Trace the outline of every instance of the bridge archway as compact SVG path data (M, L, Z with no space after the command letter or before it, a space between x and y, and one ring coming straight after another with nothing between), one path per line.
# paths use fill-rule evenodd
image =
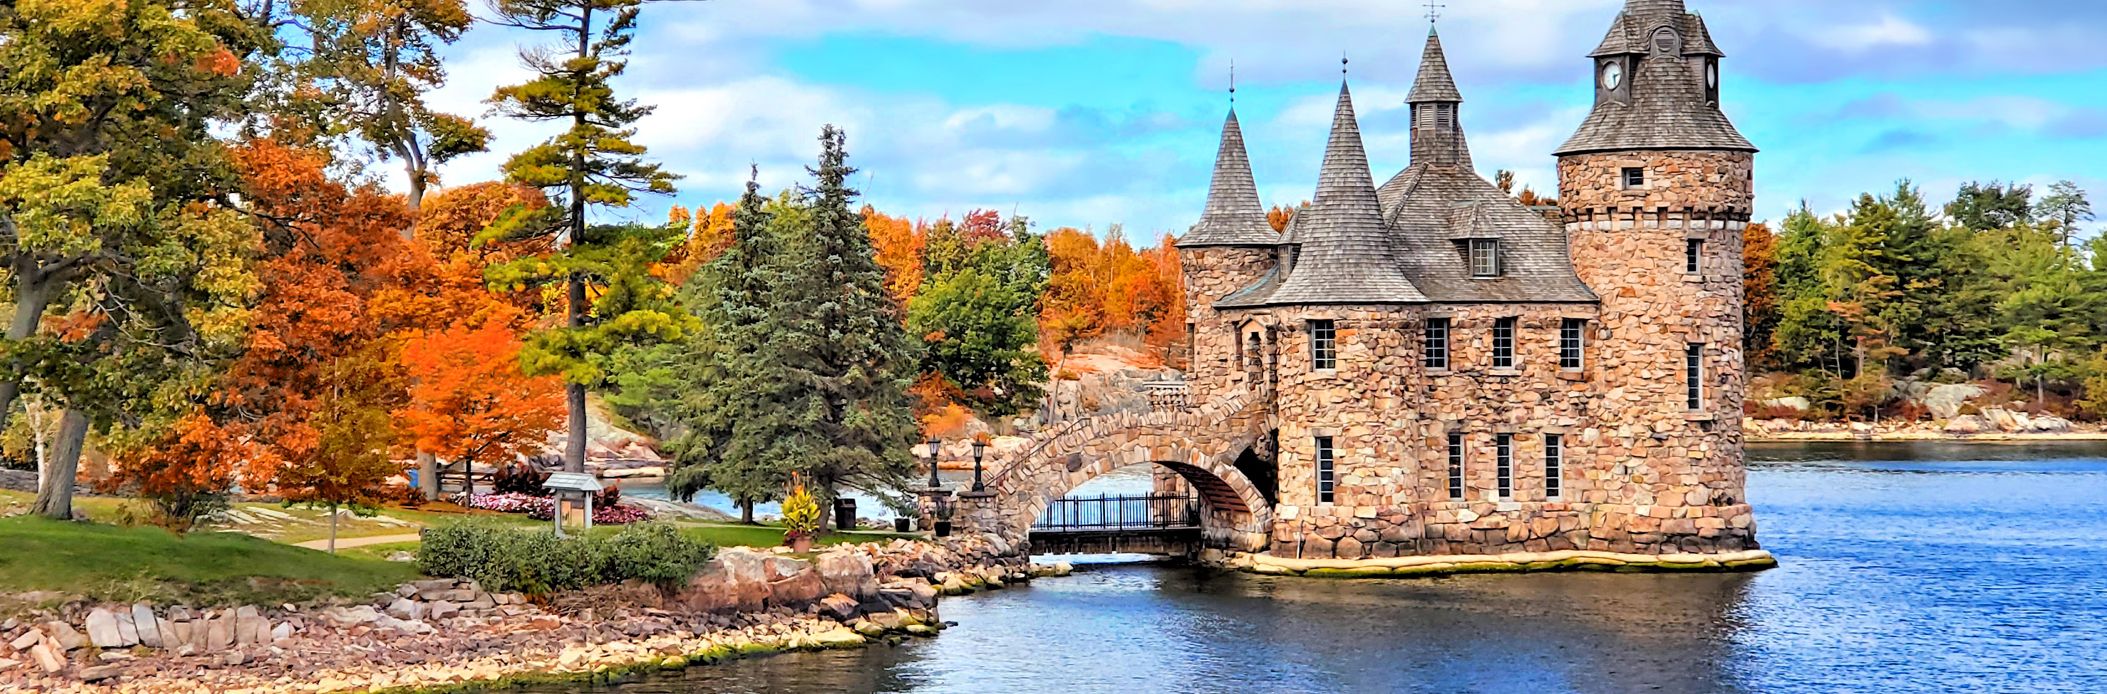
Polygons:
M1027 447L1007 457L982 494L964 494L959 497L954 525L962 531L998 535L1015 547L1027 543L1032 524L1051 503L1087 482L1121 467L1144 464L1159 465L1182 476L1201 496L1203 547L1263 552L1274 512L1260 488L1237 467L1238 458L1269 440L1277 425L1263 401L1245 392L1233 392L1198 406L1182 403L1175 409L1111 414L1077 420L1035 436Z

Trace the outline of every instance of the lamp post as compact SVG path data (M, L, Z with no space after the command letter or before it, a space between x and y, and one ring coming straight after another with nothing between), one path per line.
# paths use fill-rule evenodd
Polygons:
M974 460L974 476L971 491L976 494L984 493L986 489L982 478L984 453L987 446L986 442L976 438L972 444Z
M929 454L929 471L928 488L933 489L939 488L941 484L938 475L939 454L941 443L939 438L932 437L927 442Z

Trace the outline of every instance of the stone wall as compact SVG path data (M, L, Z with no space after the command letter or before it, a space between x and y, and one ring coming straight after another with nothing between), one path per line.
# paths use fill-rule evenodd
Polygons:
M1276 261L1276 251L1271 248L1203 247L1179 249L1186 299L1188 321L1192 324L1193 357L1188 376L1193 401L1200 403L1236 389L1244 372L1234 359L1238 351L1235 329L1227 325L1213 308L1214 303L1231 294L1250 286L1272 269Z

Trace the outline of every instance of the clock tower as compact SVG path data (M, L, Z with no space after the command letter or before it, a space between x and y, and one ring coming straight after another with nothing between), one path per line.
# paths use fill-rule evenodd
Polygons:
M1591 115L1558 151L1561 208L1575 271L1602 299L1600 322L1592 335L1601 363L1598 421L1606 422L1602 446L1618 461L1606 501L1669 511L1669 519L1733 517L1746 513L1741 422L1744 389L1742 235L1752 213L1754 148L1721 111L1721 51L1712 41L1703 18L1686 10L1684 0L1628 0L1600 45L1590 55L1595 97Z

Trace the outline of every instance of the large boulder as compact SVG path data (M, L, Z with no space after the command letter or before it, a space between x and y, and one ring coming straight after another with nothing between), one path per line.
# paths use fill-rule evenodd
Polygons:
M2001 408L1987 408L1982 410L1981 415L1983 419L1992 429L2002 432L2019 432L2026 431L2030 422L2025 414Z
M1809 398L1798 396L1787 397L1763 400L1759 404L1764 407L1786 409L1804 413L1813 406Z
M770 556L742 548L732 548L721 552L691 579L675 598L675 602L691 610L714 612L738 612L757 611L765 605L770 595L767 562Z
M1960 415L1949 420L1943 429L1944 433L1951 435L1969 435L1980 434L1987 430L1990 426L1982 417L1975 415Z
M819 556L814 564L827 592L843 594L858 600L870 598L876 595L879 588L872 562L868 556L854 550L830 552Z
M2072 427L2072 422L2057 416L2043 415L2032 418L2029 424L2028 430L2039 433L2061 433L2069 431Z
M1980 386L1972 384L1946 384L1931 388L1923 397L1922 402L1935 419L1950 420L1958 416L1962 407L1970 401L1985 394L1987 390Z

